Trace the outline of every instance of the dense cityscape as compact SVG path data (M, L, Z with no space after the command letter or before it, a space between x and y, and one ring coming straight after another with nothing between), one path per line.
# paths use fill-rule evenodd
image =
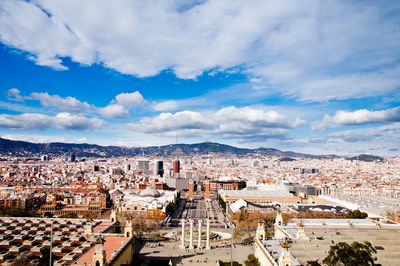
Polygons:
M0 0L0 265L11 266L162 266L195 265L242 266L400 266L400 1L281 0Z
M382 159L366 156L351 158L332 156L321 158L285 157L279 156L202 154L161 157L140 155L132 157L81 157L71 153L63 155L33 154L29 156L3 156L0 163L1 175L0 207L4 216L1 220L0 262L5 265L18 265L25 260L40 264L45 257L56 265L179 265L194 264L203 265L227 262L245 263L251 253L261 265L306 265L312 261L321 263L332 244L342 241L369 240L377 251L377 263L394 266L400 258L400 248L396 235L400 235L400 157Z

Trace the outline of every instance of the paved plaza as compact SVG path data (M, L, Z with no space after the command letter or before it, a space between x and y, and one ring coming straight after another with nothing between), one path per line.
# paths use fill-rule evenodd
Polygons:
M223 241L211 243L211 249L207 250L208 249L181 249L179 246L181 241L164 241L159 243L147 243L142 249L138 257L141 262L142 263L137 265L157 265L154 261L158 261L158 265L162 265L159 261L168 262L170 257L175 265L216 265L218 260L227 261L231 261L231 247L229 239L227 241ZM253 245L234 245L233 252L233 260L243 264L249 254L254 253L254 249ZM150 262L154 260L153 263Z
M364 241L369 241L377 250L377 262L383 265L400 265L400 230L355 229L348 229L342 228L330 229L332 228L320 229L305 229L306 234L311 238L308 240L295 240L290 250L295 257L303 264L307 264L307 261L312 260L316 260L318 259L321 264L322 259L328 254L330 247L340 242L346 242L351 243L355 241L363 242Z

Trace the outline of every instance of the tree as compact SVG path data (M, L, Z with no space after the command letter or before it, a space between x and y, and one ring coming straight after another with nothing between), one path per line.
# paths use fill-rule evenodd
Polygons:
M241 222L247 220L249 215L248 214L244 209L243 207L240 212L239 222Z
M49 265L50 257L50 248L47 248L41 251L41 257L40 257L38 265L41 266L47 266ZM53 264L53 260L52 259L52 264ZM53 259L55 258L51 258Z
M256 258L254 254L250 254L247 256L247 260L244 262L246 266L260 266L259 260Z
M40 215L36 214L33 210L26 210L15 208L0 207L0 216L3 217L37 217Z
M60 218L78 218L78 215L75 213L74 213L70 212L72 213L68 213L60 216Z
M359 211L361 210L356 210L352 211L350 210L347 214L345 218L350 219L364 219L368 217L368 214L364 212Z
M305 265L310 266L321 266L321 264L317 261L319 260L312 261L314 260L307 261L307 264Z
M360 243L356 241L350 245L345 242L340 242L330 248L329 252L322 262L330 266L344 265L349 266L354 266L375 265L374 261L377 259L372 255L377 253L376 249L372 246L370 242L366 241L364 243Z
M220 266L229 266L234 265L232 266L237 266L241 265L236 261L233 261L231 265L231 262L227 261L229 262L226 262L219 260L219 262L218 262Z
M175 212L177 208L177 204L174 202L170 202L168 206L166 208L166 213L170 215L171 215Z
M17 257L11 265L14 266L18 266L22 265L27 266L32 266L36 264L31 263L31 260L25 255L24 255L20 257Z
M98 217L98 213L94 212L86 212L83 216L84 219L96 219Z
M226 203L219 194L217 198L218 200L218 201L223 213L225 213L226 209Z

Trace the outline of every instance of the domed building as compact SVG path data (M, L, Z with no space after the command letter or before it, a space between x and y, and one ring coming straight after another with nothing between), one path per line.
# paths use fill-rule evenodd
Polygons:
M152 187L148 186L147 188L139 192L139 196L144 197L150 197L157 198L161 196L162 195L158 192L159 191L155 189Z
M129 213L133 215L143 215L148 217L155 218L164 219L165 215L166 209L170 202L175 202L177 195L177 191L158 190L148 185L145 189L139 191L135 191L121 190L124 194L120 203L119 206L122 211Z

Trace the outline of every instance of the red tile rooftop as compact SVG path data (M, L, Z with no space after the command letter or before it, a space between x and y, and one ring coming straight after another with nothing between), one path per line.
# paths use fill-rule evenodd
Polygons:
M107 228L113 224L113 222L109 221L103 221L97 225L93 228L93 233L98 233L103 230Z
M106 259L108 263L114 252L118 251L130 238L129 237L111 236L105 236L104 239L104 249L106 253ZM90 249L77 260L74 264L79 264L88 265L92 263L92 259L94 254L96 245L93 245Z

